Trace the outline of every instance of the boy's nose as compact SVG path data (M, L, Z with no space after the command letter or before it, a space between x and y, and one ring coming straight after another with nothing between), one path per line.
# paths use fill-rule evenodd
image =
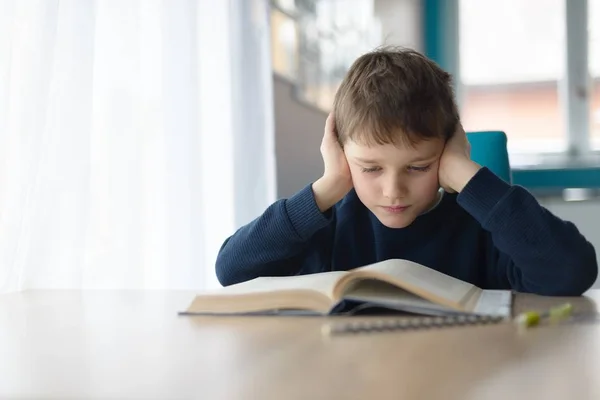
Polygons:
M393 201L406 197L408 191L406 185L400 181L396 179L389 181L384 187L383 193L384 197L385 197Z

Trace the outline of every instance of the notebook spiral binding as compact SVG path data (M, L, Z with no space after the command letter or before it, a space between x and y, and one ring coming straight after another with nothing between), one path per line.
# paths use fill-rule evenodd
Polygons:
M353 322L334 323L324 326L324 333L331 335L356 334L363 333L386 332L402 330L416 330L457 326L494 324L504 321L506 318L502 316L486 315L464 315L434 317L415 317L390 320L384 319L355 321Z

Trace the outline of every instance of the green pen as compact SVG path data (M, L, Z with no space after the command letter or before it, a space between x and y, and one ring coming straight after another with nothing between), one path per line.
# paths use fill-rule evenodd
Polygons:
M515 321L518 326L527 328L536 326L544 319L548 319L552 322L556 322L569 317L572 313L573 308L571 303L565 303L558 306L553 307L542 313L534 311L529 311L519 314L515 319Z

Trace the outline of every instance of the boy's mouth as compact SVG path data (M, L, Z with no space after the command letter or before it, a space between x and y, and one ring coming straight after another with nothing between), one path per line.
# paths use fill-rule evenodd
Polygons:
M390 213L401 213L405 211L406 209L410 207L411 206L383 206L384 210Z

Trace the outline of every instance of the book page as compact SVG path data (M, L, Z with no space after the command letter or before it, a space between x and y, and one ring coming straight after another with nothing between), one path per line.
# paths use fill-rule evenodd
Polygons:
M322 273L296 276L274 277L261 277L248 281L218 289L204 294L209 295L222 295L226 296L265 293L278 291L299 290L311 290L321 292L329 297L332 297L332 291L339 278L348 273L344 271L332 271Z
M387 275L411 287L456 304L463 304L467 299L476 287L473 285L417 263L406 260L391 259L356 269L359 270L371 271Z
M344 295L344 299L359 301L400 310L404 309L408 311L419 311L423 312L428 311L437 315L455 313L456 311L450 308L429 301L393 285L381 281L368 279L362 280L353 285Z
M485 315L499 316L506 317L510 317L512 313L512 292L509 290L483 290L475 308L474 312L478 314Z

